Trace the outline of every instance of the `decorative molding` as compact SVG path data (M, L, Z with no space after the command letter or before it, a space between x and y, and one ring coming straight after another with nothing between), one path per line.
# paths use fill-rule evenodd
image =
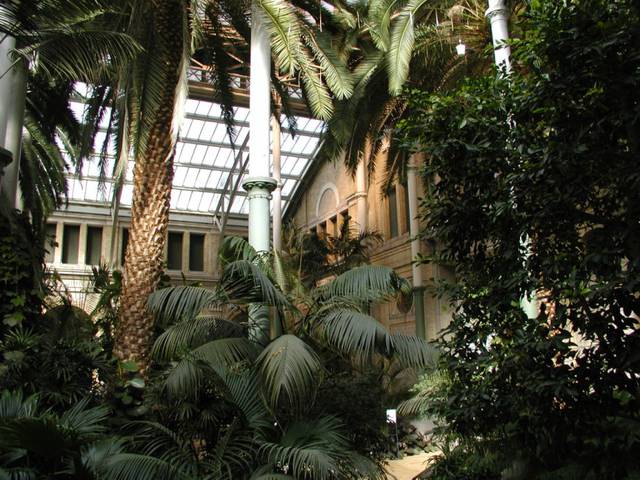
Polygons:
M257 189L261 190L265 190L269 192L273 191L277 186L277 182L274 178L268 177L257 177L252 177L246 178L242 185L244 189L248 192L250 198L252 194L252 191Z
M338 208L340 203L339 198L339 194L336 186L333 182L328 182L321 187L320 192L316 201L315 214L316 218L320 218L320 203L325 193L329 190L333 191L335 198L335 204L334 209Z
M242 185L244 189L248 192L247 196L248 200L259 198L270 200L272 199L271 192L277 188L277 182L274 178L268 177L257 177L250 177L245 180Z
M504 16L509 16L509 11L505 4L504 4L503 0L489 0L489 7L485 13L485 17L491 20L495 17Z

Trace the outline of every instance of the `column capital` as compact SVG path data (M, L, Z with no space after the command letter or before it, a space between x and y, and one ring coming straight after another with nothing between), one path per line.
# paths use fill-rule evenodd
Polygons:
M271 193L277 186L277 182L274 178L268 177L260 177L258 176L254 177L247 177L242 186L248 193L248 199L257 198L264 198L271 199Z
M503 16L508 18L509 11L504 2L504 0L489 0L489 6L485 13L485 17L489 18L491 20L494 18Z
M259 189L266 190L270 192L274 190L277 187L278 183L275 179L270 177L265 177L255 176L246 178L242 185L245 190L249 192L253 189Z

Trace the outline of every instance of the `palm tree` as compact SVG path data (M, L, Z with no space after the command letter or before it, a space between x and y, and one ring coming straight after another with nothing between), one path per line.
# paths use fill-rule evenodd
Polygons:
M219 287L213 290L197 287L171 287L157 291L149 299L150 308L168 327L157 339L153 348L154 358L168 367L163 389L165 397L188 398L190 403L200 401L211 391L219 391L237 410L236 416L253 432L253 447L257 453L251 466L263 475L289 474L285 478L333 478L331 474L380 476L369 462L351 451L343 436L340 423L332 417L307 418L317 387L322 380L323 366L319 350L327 349L355 364L369 364L381 357L394 357L409 367L422 368L432 365L434 352L425 342L414 337L392 334L366 312L371 301L387 301L400 294L410 294L410 286L387 267L361 266L336 277L333 281L306 294L285 295L271 279L279 273L242 239L230 237L222 247L221 263L224 267ZM258 302L280 310L283 333L264 345L254 341L244 325L214 312L235 312L244 310L246 304ZM214 390L210 382L219 385Z
M232 103L229 71L232 53L246 55L250 37L249 2L180 2L130 2L123 0L128 8L122 30L134 38L144 47L144 51L124 69L120 69L114 83L108 88L96 88L88 102L96 128L107 104L112 110L110 129L116 132L118 157L116 163L116 192L120 187L130 150L135 160L133 200L129 247L126 254L120 312L114 351L122 359L136 359L145 370L152 338L152 317L145 311L146 298L155 289L162 271L162 255L168 221L174 150L179 115L186 92L186 69L192 55L212 63L210 77L217 89L232 134ZM285 0L264 0L259 2L260 12L271 35L275 65L272 77L281 72L290 76L299 71L307 100L313 112L322 118L328 118L332 106L327 85L342 98L350 93L349 75L338 59L332 57L327 44L314 40L315 27L312 21ZM275 88L285 101L289 96L283 82L274 82ZM319 61L324 77L313 63Z
M119 191L129 154L135 159L131 241L125 260L124 286L115 351L121 359L137 359L144 370L150 341L151 321L144 308L147 296L156 286L162 267L162 253L168 220L168 209L172 175L173 150L182 102L186 93L186 68L193 54L211 62L211 78L218 91L231 131L230 63L229 40L235 38L236 47L245 53L250 37L249 2L225 1L160 2L155 0L106 2L102 0L83 0L76 2L59 2L17 2L4 7L0 21L0 29L21 35L27 40L19 51L25 57L36 54L45 73L65 75L73 80L86 80L81 68L92 67L93 77L87 82L95 86L88 100L86 120L89 134L95 132L108 107L112 109L108 130L116 135L118 156L115 168L116 185L115 192ZM304 94L313 112L326 120L333 110L328 87L341 99L350 93L350 77L346 68L332 52L327 35L316 37L317 25L312 15L306 15L302 9L284 0L260 0L259 10L271 36L275 62L272 77L277 80L277 72L292 78L299 72ZM134 59L125 63L103 62L113 57L100 43L101 35L85 35L92 27L94 33L101 32L122 49L125 44L127 53L135 52ZM74 40L83 40L82 48L57 49L47 34L51 33L55 39L66 29L76 34ZM289 94L282 83L274 82L274 88L285 102ZM58 163L60 158L48 155ZM78 23L88 28L78 29ZM76 60L70 52L78 53Z
M93 137L85 133L69 107L70 99L74 93L74 82L101 83L113 69L120 68L139 51L139 46L128 36L107 28L103 19L113 12L112 3L100 0L61 1L44 0L39 2L3 2L0 6L0 33L16 38L15 63L13 68L27 70L25 113L19 176L24 209L30 214L34 228L39 232L46 216L61 204L66 192L65 170L70 167L68 160L75 164L87 152L81 145L93 143ZM8 72L0 72L3 77Z
M354 19L351 30L346 31L341 45L354 77L354 92L348 99L336 101L335 114L329 122L322 147L318 154L321 159L334 159L344 157L345 166L354 173L359 162L364 161L370 171L376 170L375 160L382 148L389 146L386 163L383 167L384 175L383 191L387 190L398 177L404 178L406 163L401 156L391 134L396 123L403 118L407 105L407 99L403 92L406 88L418 88L429 91L447 88L465 76L492 65L481 53L490 40L484 17L486 2L482 0L448 0L437 2L422 0L373 0L369 2L353 4L349 12ZM457 55L453 46L460 40L467 45L467 53L463 58Z

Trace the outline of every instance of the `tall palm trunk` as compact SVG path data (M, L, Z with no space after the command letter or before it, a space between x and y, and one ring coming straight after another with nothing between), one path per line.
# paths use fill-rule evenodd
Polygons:
M142 371L147 369L149 352L152 340L152 317L146 310L147 297L155 290L162 272L163 253L169 218L170 197L173 175L173 162L175 151L174 120L179 86L182 82L185 43L186 6L184 0L153 0L154 51L147 53L154 58L149 61L150 68L162 71L162 78L153 82L153 89L146 85L142 92L141 104L143 108L139 121L148 123L144 133L146 139L136 153L133 199L128 245L125 259L123 289L114 351L121 360L135 360ZM155 108L144 112L145 96L152 96Z

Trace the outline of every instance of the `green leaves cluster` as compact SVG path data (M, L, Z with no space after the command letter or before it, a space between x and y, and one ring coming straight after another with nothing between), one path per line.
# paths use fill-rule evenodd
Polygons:
M293 297L273 281L279 259L259 255L242 239L229 237L221 247L221 262L224 267L219 288L171 287L160 290L150 297L149 306L159 319L169 325L154 344L153 353L165 368L157 395L169 397L159 404L173 403L185 416L212 409L189 435L207 439L202 451L211 452L230 422L236 430L230 438L243 438L244 449L255 449L258 454L229 462L231 479L240 472L253 471L265 475L288 475L294 478L331 478L335 475L362 475L377 479L381 473L374 464L353 451L343 432L344 426L335 416L341 412L312 413L319 386L324 382L326 356L340 357L346 365L372 365L378 359L396 357L402 365L424 368L434 363L434 353L424 341L390 333L367 312L369 302L393 299L408 284L387 267L362 266L342 274L323 287L304 293L297 288ZM272 323L272 337L251 334L255 328L268 333L268 307L275 313L272 321L280 323L283 334L278 334ZM169 410L162 415L176 423L176 413ZM186 424L178 422L182 431Z
M422 237L439 242L432 260L455 266L457 285L441 285L459 304L453 321L440 342L446 352L441 363L450 378L430 408L448 424L445 431L466 437L497 440L500 449L521 459L518 468L528 478L626 478L639 472L634 452L638 447L640 358L636 353L640 344L637 321L640 257L635 240L639 234L640 204L638 88L640 80L639 13L637 2L585 0L570 2L531 2L523 38L514 45L515 73L506 79L481 78L453 92L434 95L414 92L410 118L401 125L406 148L428 154L422 176L430 189L421 206L426 227ZM542 308L537 318L528 319L519 306L522 298L535 293Z

